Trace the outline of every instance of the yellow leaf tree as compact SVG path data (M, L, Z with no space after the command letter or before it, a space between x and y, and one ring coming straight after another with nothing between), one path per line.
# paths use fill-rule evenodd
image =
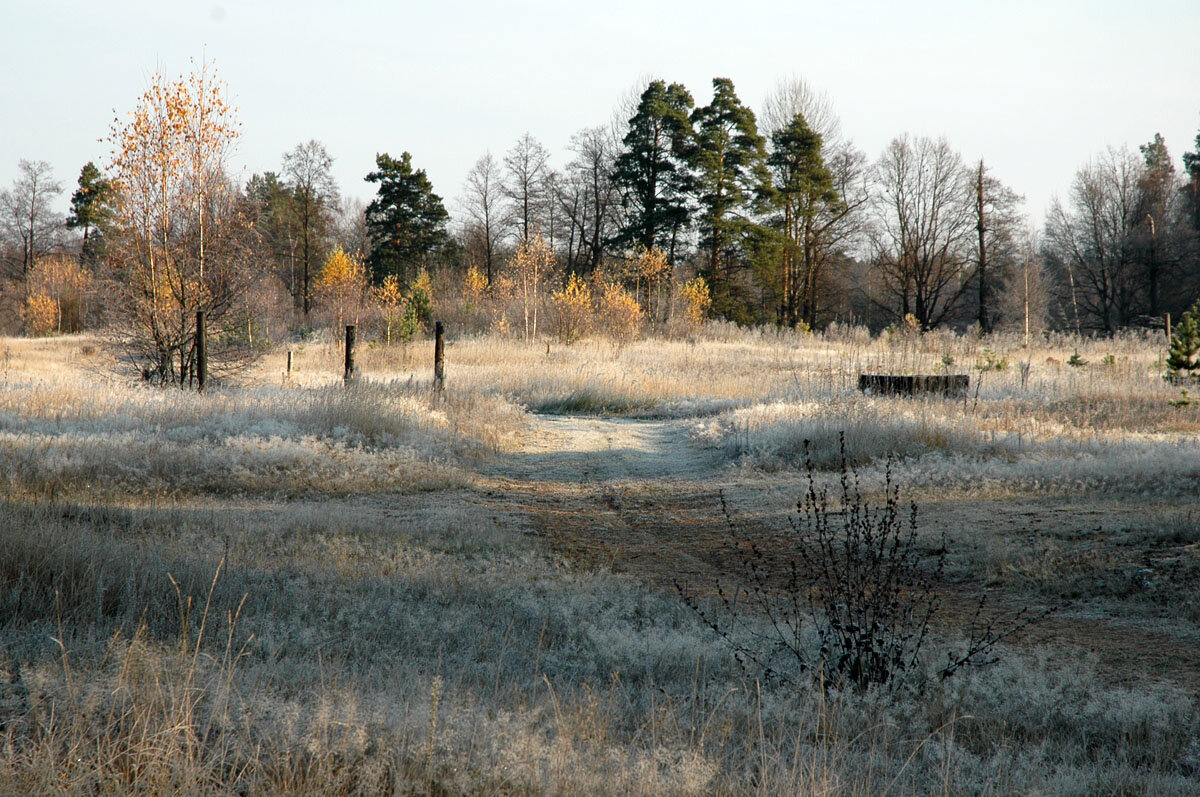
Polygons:
M699 325L704 323L712 304L711 296L707 282L700 275L683 285L680 292L685 304L685 310L688 320L694 324Z
M608 336L622 345L632 340L636 335L644 316L643 312L636 298L618 283L610 282L604 285L599 304L598 317Z
M648 249L640 249L635 266L640 294L640 285L645 284L645 300L643 307L646 314L651 320L660 320L663 305L662 298L665 289L669 291L671 270L666 254L655 247Z
M405 318L409 303L405 292L401 289L398 275L392 274L386 277L381 285L372 290L372 298L384 327L386 345L391 345L393 329L401 326Z
M327 258L316 281L314 292L319 304L324 307L334 321L335 332L347 323L357 324L369 289L369 284L365 265L358 259L348 254L339 246Z
M92 282L91 274L74 258L61 254L38 258L29 274L28 283L29 297L26 303L25 317L27 330L33 335L45 335L53 332L72 333L81 331L85 327L87 311L87 298Z
M225 98L225 86L206 63L181 80L169 81L157 73L124 122L115 121L110 134L115 208L110 256L123 291L119 309L127 323L128 343L152 360L146 371L164 382L188 383L194 359L196 311L205 310L214 345L221 340L222 320L231 314L249 284L248 256L239 234L248 229L233 200L235 191L223 167L239 132L234 109Z
M525 333L525 340L531 340L537 337L538 314L542 293L542 287L553 271L555 260L552 250L540 234L534 234L519 245L507 264L509 274L515 283L523 306Z

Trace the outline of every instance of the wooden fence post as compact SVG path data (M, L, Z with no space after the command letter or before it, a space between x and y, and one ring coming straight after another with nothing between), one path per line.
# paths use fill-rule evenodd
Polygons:
M287 362L286 373L289 377L292 371L293 361L293 354L292 350L288 350L287 355Z
M205 316L205 312L201 310L196 313L196 356L197 386L198 392L203 392L205 388L207 379L207 350Z
M434 387L435 391L440 392L444 389L444 326L441 320L435 322L434 374Z
M356 329L354 325L347 325L345 328L345 356L344 385L349 386L355 378L355 374L353 354L355 339L355 331Z

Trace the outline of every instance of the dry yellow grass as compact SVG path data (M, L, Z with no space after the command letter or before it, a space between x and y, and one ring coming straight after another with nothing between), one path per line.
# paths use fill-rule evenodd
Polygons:
M1090 534L1086 520L1050 527L1046 539L953 528L953 573L1061 598L1090 586L1088 610L1140 624L1158 610L1154 590L1126 594L1142 553L1174 556L1198 539L1180 493L1195 477L1196 413L1168 404L1177 392L1156 377L1158 346L1142 339L1079 343L1084 369L1067 366L1075 341L1022 350L1018 342L933 336L912 340L870 340L851 330L826 338L713 329L693 340L537 346L493 338L451 340L446 400L429 395L430 345L363 348L358 364L368 384L344 391L337 345L296 346L295 373L285 381L282 349L208 396L142 387L111 375L98 340L0 341L0 675L0 793L618 793L623 794L1190 793L1200 770L1196 692L1146 673L1137 683L1111 684L1103 667L1070 649L1013 650L1002 664L912 696L785 690L740 671L673 596L653 584L560 556L545 546L540 529L601 520L601 507L637 536L639 516L621 502L648 506L672 490L728 488L732 501L766 520L788 499L798 440L852 427L865 462L898 447L908 456L900 475L945 495L954 472L999 480L991 500L1043 501L1066 490L1078 505L1099 492L1161 505L1109 539ZM650 446L669 432L674 453L602 450L606 426L596 426L596 449L565 455L530 445L541 424L521 408L675 418L639 440ZM939 370L946 355L975 378L988 346L1009 368L987 371L966 402L892 400L857 396L857 370ZM690 450L706 458L668 484L650 473L687 458ZM593 488L574 476L606 457L611 481ZM1195 638L1196 618L1173 620L1173 641ZM1038 482L1074 462L1073 486ZM948 504L931 515L967 517L960 506ZM1169 484L1146 488L1156 472Z

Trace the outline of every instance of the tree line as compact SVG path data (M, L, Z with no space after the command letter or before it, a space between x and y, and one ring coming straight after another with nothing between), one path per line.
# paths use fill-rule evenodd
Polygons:
M351 305L373 304L388 333L413 330L428 314L434 284L462 286L455 297L477 294L481 303L505 289L519 294L527 316L578 280L625 290L637 302L642 323L666 323L688 288L705 294L685 311L742 323L821 328L835 321L920 327L1060 329L1099 333L1160 324L1167 313L1180 314L1200 295L1200 134L1178 168L1160 135L1134 151L1111 148L1086 161L1040 225L1027 218L1020 195L993 175L984 160L968 161L944 139L900 134L872 161L844 134L829 99L799 80L784 81L766 99L758 116L739 99L732 80L716 77L704 105L683 84L652 80L619 107L610 123L581 130L570 139L568 162L557 167L543 144L526 132L499 158L484 152L469 170L451 212L409 152L376 154L376 168L363 178L377 190L369 205L343 198L332 174L333 157L319 141L301 142L282 156L279 168L237 181L226 164L240 131L223 82L204 63L178 81L156 76L127 119L109 130L110 160L82 167L64 219L52 210L64 188L44 161L21 160L12 186L0 193L0 324L7 332L69 332L96 325L119 326L161 379L187 380L195 310L206 310L222 341L246 346L343 317ZM520 269L537 250L537 285Z

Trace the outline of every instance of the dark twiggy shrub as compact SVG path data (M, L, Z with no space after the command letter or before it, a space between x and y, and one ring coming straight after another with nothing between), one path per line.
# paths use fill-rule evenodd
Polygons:
M839 508L832 507L828 488L817 487L815 468L805 440L807 487L784 534L757 538L736 524L722 496L721 502L735 551L729 573L716 583L717 602L702 601L694 590L675 583L684 600L728 646L742 666L758 668L765 676L794 682L797 672L809 673L827 685L846 684L863 690L873 686L922 688L928 668L922 654L942 607L941 592L947 548L944 531L936 547L922 547L918 534L916 503L903 506L890 461L885 469L884 504L872 507L861 495L858 473L849 463L841 436ZM1024 610L1008 618L985 616L983 597L977 599L963 644L950 649L937 673L947 679L964 667L995 662L998 643L1045 616Z

